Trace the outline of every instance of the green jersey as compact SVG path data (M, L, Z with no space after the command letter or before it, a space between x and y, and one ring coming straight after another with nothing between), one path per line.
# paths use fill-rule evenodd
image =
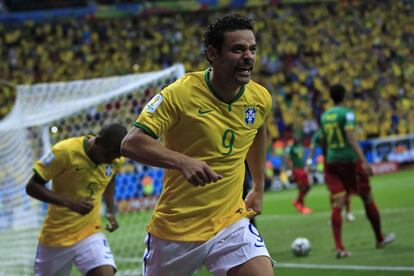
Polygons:
M291 145L289 149L289 157L291 160L293 164L293 168L303 168L305 167L304 158L304 150L303 146L299 143L295 143Z
M354 112L350 109L345 107L337 106L330 109L323 113L321 121L322 123L322 132L325 142L327 154L326 159L328 163L343 162L352 162L356 160L356 155L352 147L349 142L346 133L346 129L355 129L355 116Z

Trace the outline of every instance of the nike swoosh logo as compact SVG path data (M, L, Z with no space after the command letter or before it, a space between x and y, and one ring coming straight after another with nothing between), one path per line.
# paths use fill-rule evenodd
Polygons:
M75 171L82 171L87 169L85 168L83 168L77 167L76 166Z
M204 114L214 111L213 109L207 110L202 110L200 107L198 110L198 114Z

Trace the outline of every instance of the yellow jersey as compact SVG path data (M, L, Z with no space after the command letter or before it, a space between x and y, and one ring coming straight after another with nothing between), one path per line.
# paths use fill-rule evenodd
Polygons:
M269 91L253 81L242 87L238 93L231 102L224 102L210 84L209 75L210 70L189 73L161 91L147 104L134 124L150 135L155 138L164 136L165 147L196 159L204 161L217 173L224 177L219 181L202 186L194 186L185 179L179 170L166 169L162 192L147 229L150 233L165 239L179 241L204 241L209 239L225 227L253 213L247 211L242 195L243 184L245 172L244 160L259 128L264 125L267 117L271 110L272 101Z
M118 171L124 159L122 158L117 159L111 164L95 164L90 158L87 153L87 136L66 139L53 146L51 151L35 163L34 168L35 173L45 181L52 180L52 190L57 193L71 198L88 199L92 201L94 206L90 213L82 215L64 207L52 204L48 204L48 211L39 236L39 240L40 244L48 246L69 246L101 230L100 211L102 195L107 186Z

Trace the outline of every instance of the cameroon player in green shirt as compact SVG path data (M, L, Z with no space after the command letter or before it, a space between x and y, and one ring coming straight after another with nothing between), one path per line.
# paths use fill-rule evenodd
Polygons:
M381 229L380 215L373 198L370 185L367 177L372 174L372 169L368 163L354 135L355 121L355 115L352 110L344 106L345 92L345 88L340 84L330 86L330 96L333 101L335 106L323 113L321 118L323 142L326 148L326 160L325 179L331 195L331 225L336 248L336 258L342 258L351 255L344 247L342 239L342 219L341 212L347 196L352 193L360 196L364 204L366 215L372 226L375 235L377 248L382 248L387 244L392 242L395 238L395 233L384 235Z
M293 204L297 210L299 212L303 214L309 214L313 211L311 209L305 206L304 201L306 194L310 191L310 186L309 177L307 171L305 170L304 149L303 145L301 141L301 137L295 137L293 144L289 146L288 151L288 157L289 155L288 164L289 168L292 172L293 179L298 189L298 195L297 199L293 200Z

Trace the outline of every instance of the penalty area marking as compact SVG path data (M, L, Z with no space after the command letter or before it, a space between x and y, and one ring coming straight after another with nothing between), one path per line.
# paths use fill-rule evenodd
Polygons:
M334 265L312 264L306 264L284 263L276 263L275 268L292 268L313 269L336 270L358 270L381 271L414 271L414 267L412 266L377 266L355 265Z

